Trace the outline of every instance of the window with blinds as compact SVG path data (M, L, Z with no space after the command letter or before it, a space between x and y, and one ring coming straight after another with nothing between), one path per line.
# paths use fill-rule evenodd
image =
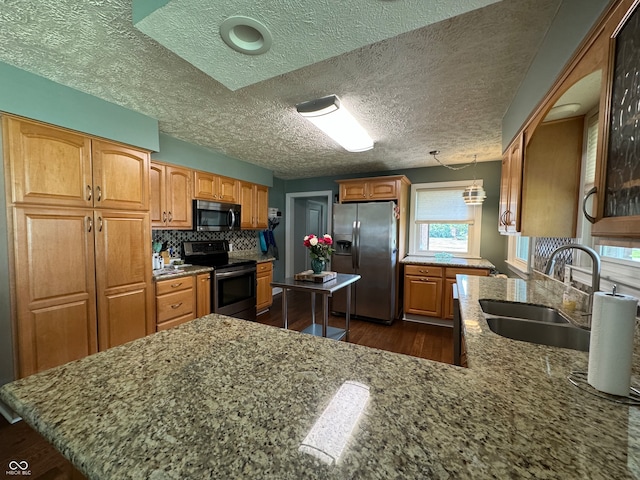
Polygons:
M587 137L586 150L585 173L584 179L585 191L593 187L595 183L595 175L598 131L598 112L589 118L587 122Z
M482 206L472 206L465 204L462 194L469 182L445 182L441 183L421 184L412 184L412 199L411 204L412 220L410 224L410 253L416 255L431 255L444 252L459 256L479 256L479 234L481 219Z

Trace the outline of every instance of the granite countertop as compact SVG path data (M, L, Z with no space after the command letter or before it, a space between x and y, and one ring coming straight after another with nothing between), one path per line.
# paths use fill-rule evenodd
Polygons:
M268 254L264 254L260 251L252 251L249 250L245 251L237 251L229 252L229 258L236 258L248 260L254 260L258 263L268 262L276 260L274 256Z
M171 268L168 267L153 271L153 277L154 281L158 281L187 276L210 272L213 271L213 267L193 265L188 266L180 266L176 268L172 266Z
M476 300L482 297L541 303L558 301L557 296L524 281L486 277L459 276L461 310L467 342L469 369L284 330L214 314L0 387L0 398L52 443L91 479L124 478L166 479L207 478L347 479L427 478L440 479L487 478L636 478L640 473L640 411L603 400L574 387L565 379L571 369L586 370L588 354L508 340L489 332ZM363 415L338 463L330 466L297 449L340 385L350 380L370 386L370 397Z
M425 265L457 267L476 268L489 269L493 270L496 267L491 262L483 258L477 259L471 259L452 257L448 259L439 259L435 257L413 255L409 255L400 260L401 263L406 264Z
M209 272L213 271L213 267L193 265L188 266L179 266L176 268L173 266L153 271L153 277L154 281L158 281ZM256 251L240 251L236 252L230 252L229 255L230 260L254 260L259 263L274 261L275 257L269 256Z

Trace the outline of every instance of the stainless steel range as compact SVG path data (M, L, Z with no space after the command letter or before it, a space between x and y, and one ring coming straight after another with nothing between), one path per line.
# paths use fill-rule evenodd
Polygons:
M202 241L184 242L182 246L182 253L186 263L195 265L210 266L214 268L211 285L211 302L213 313L217 313L243 319L256 320L256 260L230 259L228 254L229 248L227 240L212 240L210 241Z

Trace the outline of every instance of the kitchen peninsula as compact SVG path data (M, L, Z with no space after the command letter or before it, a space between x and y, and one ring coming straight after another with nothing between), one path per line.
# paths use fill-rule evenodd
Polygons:
M490 277L458 276L462 317L467 339L469 368L463 368L215 315L211 315L0 387L0 398L50 441L90 479L122 478L338 478L635 478L640 472L640 414L635 409L603 400L574 387L565 379L571 370L586 370L586 353L508 340L489 331L477 301L480 297L557 304L562 298L534 282ZM369 386L370 399L346 448L335 465L327 465L297 449L339 387L349 379Z

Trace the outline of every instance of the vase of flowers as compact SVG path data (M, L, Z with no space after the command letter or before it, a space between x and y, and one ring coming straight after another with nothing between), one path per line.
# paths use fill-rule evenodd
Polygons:
M311 234L304 237L303 245L310 250L311 266L314 274L320 274L325 268L326 263L330 260L331 254L335 251L332 247L333 243L332 237L327 233L320 237L313 234Z

